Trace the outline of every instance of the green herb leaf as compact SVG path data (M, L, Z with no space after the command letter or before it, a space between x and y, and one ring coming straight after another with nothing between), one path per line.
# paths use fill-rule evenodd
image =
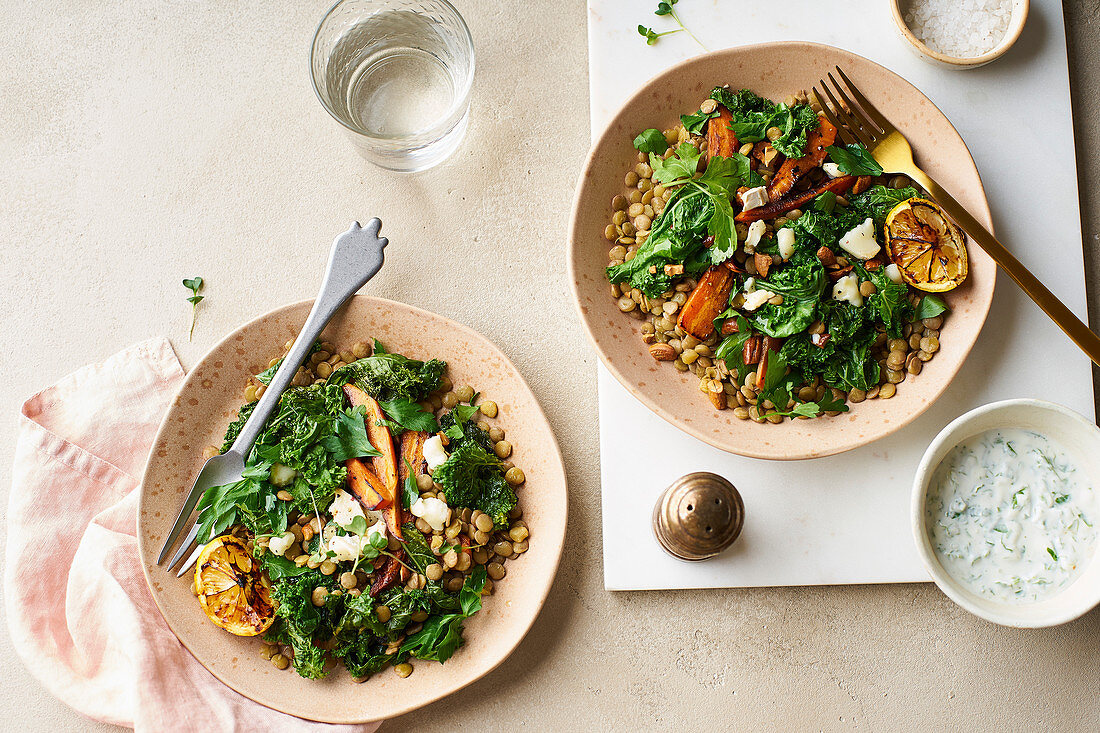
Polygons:
M821 212L827 215L832 213L836 204L836 194L831 191L824 191L814 199L812 206L814 210Z
M465 581L460 591L459 598L462 612L465 617L472 616L482 608L482 591L486 582L487 574L484 565L477 565Z
M419 498L419 492L413 468L407 459L405 463L407 470L407 476L404 483L403 490L403 505L405 509L409 509Z
M407 430L433 433L439 430L438 424L433 414L424 410L419 403L402 398L388 401L379 401L380 406L389 419L389 426L395 435Z
M364 536L367 532L369 528L368 523L365 517L361 515L358 515L352 518L352 522L344 527L349 533Z
M938 316L948 311L948 308L942 298L934 294L926 294L921 299L916 307L915 318L921 320Z
M193 294L185 299L192 305L189 333L188 340L192 340L196 317L197 306L205 297L199 294L203 286L203 278L196 276L196 277L182 280L183 285Z
M1046 548L1047 553L1051 556L1053 560L1057 562L1059 558L1058 554L1057 554L1053 548Z
M836 163L842 172L851 175L861 175L880 176L884 172L882 168L873 157L868 149L861 144L855 143L842 146L828 146L826 150L831 160Z
M709 120L716 117L720 114L718 109L709 113L705 113L700 110L695 113L688 115L681 115L680 119L683 126L689 133L696 134L704 134L707 124Z
M662 132L654 128L645 130L635 137L633 144L635 148L641 152L659 155L663 155L668 148L668 144Z
M323 439L321 443L332 455L333 460L337 463L342 463L351 458L373 457L381 455L373 446L368 437L365 424L365 407L360 406L337 413L333 434Z

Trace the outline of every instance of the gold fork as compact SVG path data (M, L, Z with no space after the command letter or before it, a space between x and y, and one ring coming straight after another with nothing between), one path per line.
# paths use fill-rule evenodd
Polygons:
M922 186L941 207L1023 290L1096 364L1100 366L1100 338L1050 291L954 198L914 163L910 143L865 97L840 68L835 68L844 83L843 87L830 71L827 75L832 87L823 79L819 81L825 96L813 88L825 116L837 128L840 136L846 144L860 143L870 150L876 161L888 172L905 174Z

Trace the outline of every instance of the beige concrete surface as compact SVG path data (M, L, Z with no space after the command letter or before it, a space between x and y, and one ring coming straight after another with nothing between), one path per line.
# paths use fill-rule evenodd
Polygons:
M36 3L0 1L0 130L0 237L4 245L0 328L5 378L0 384L0 493L7 494L17 409L23 398L76 367L155 334L170 334L186 367L230 327L276 306L313 295L329 242L354 219L380 215L390 241L386 266L367 291L440 312L478 329L509 353L547 408L567 460L573 505L562 569L544 612L517 652L497 671L447 701L387 724L382 729L452 730L903 729L1076 730L1100 726L1100 612L1055 630L1023 631L995 628L958 610L931 585L612 594L602 588L593 354L584 341L567 295L562 248L574 178L588 146L585 7L582 0L523 2L456 1L471 26L479 54L471 130L457 157L427 174L400 177L363 164L313 97L305 67L308 40L328 1L266 3L217 0L100 3L89 0ZM1100 90L1100 2L1067 3L1090 282L1097 278L1100 124L1093 102ZM76 715L29 677L0 632L0 718L6 731L109 730ZM198 274L208 281L193 344L186 341L187 306L181 278ZM42 502L64 509L64 486Z

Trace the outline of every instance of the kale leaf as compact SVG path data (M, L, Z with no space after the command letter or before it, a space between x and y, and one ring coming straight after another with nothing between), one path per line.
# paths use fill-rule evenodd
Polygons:
M918 190L911 186L898 189L893 189L880 185L876 185L864 192L850 197L851 205L874 219L877 225L881 227L890 210L902 202L918 196Z
M327 384L340 386L353 382L375 399L381 402L401 399L418 402L437 389L446 366L445 362L434 359L424 362L413 360L399 354L379 352L377 347L373 356L360 359L337 370L329 378Z
M879 365L869 354L875 339L875 334L866 309L844 302L829 299L821 302L819 315L829 336L822 345L814 344L809 333L799 333L784 342L781 353L788 364L807 375L820 375L829 386L847 389L857 388L866 390L878 383Z
M450 506L476 508L489 515L497 528L506 528L508 524L508 513L516 504L517 498L514 492L504 479L500 460L473 439L462 442L452 450L446 462L436 468L432 475L434 481L442 487Z
M291 645L294 652L294 667L301 676L313 679L323 678L326 674L324 668L325 652L314 644L314 639L327 637L337 625L333 622L343 614L342 596L335 596L322 607L313 606L311 596L314 588L321 586L332 589L335 582L332 576L325 576L318 570L312 570L294 578L286 578L272 586L272 596L276 603L275 621L265 637L270 641Z
M423 624L422 629L409 636L401 646L398 655L411 655L420 659L446 662L463 643L463 620L473 615L481 609L481 594L487 578L487 574L484 566L477 566L466 579L460 592L461 609L456 613L442 614L429 617Z
M243 405L239 408L237 417L228 427L224 437L221 452L223 453L229 450L247 421L256 407L257 402L251 402Z
M826 287L826 275L821 262L814 256L805 252L797 254L783 267L766 280L758 280L757 287L782 295L784 299L781 305L765 304L752 313L749 319L756 330L770 336L784 338L803 331L815 320L820 299Z
M909 293L908 287L903 283L896 283L886 274L885 269L881 267L869 272L862 265L856 264L854 267L861 280L869 280L876 286L876 292L867 299L867 306L874 318L884 325L890 338L901 338L904 325L914 319L915 310L908 297Z
M732 255L737 245L735 214L730 202L741 185L757 185L762 179L751 169L748 158L737 153L729 157L716 157L710 160L703 174L696 176L702 154L692 142L684 142L677 147L675 154L664 160L651 155L654 179L674 190L661 214L653 223L649 236L630 260L608 268L607 277L611 283L628 283L652 298L670 289L672 278L663 270L667 264L682 264L687 275L695 276L708 265L723 262ZM707 249L704 244L709 235L713 244Z

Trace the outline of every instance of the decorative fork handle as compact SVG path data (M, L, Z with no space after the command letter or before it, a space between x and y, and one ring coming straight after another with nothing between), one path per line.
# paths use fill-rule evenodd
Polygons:
M1100 365L1100 337L1083 322L1023 264L1006 248L957 201L945 190L914 164L897 172L906 174L923 186L946 212L1021 288L1089 357L1095 364Z
M349 230L334 240L322 285L308 317L291 348L229 450L244 459L275 409L282 394L290 385L313 344L339 308L382 268L387 239L379 236L381 221L376 218L370 220L364 229L355 221Z

